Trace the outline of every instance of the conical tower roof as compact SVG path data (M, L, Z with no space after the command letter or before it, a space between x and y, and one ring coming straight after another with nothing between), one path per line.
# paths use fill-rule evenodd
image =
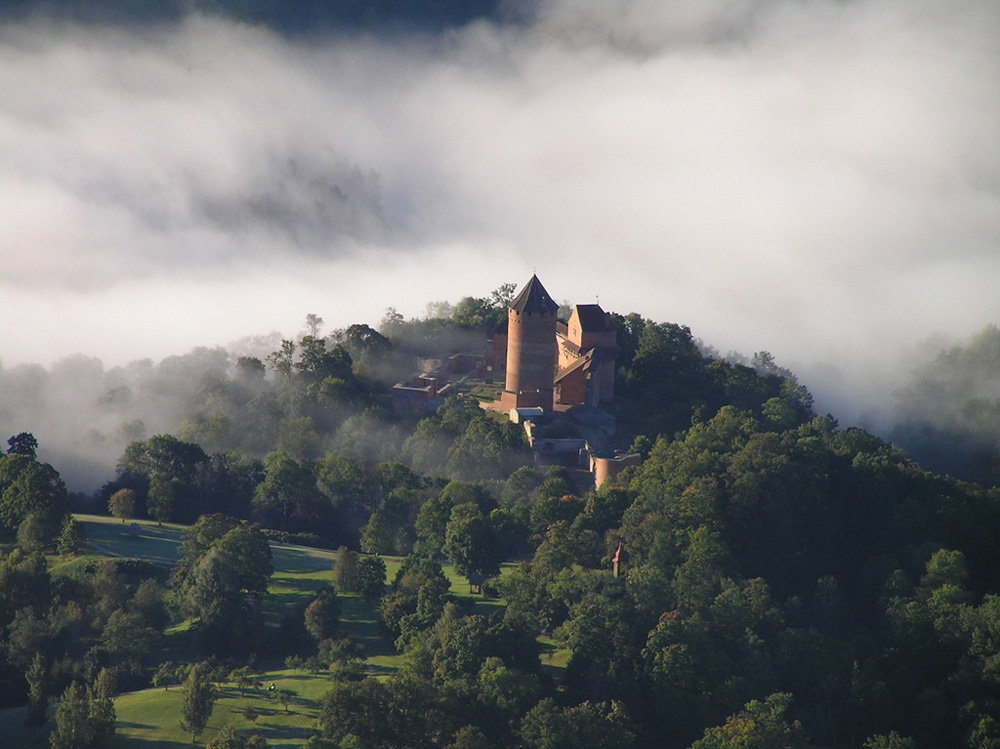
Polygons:
M509 307L519 313L536 314L545 314L556 315L559 306L554 302L537 277L537 275L533 275L518 295L514 298Z

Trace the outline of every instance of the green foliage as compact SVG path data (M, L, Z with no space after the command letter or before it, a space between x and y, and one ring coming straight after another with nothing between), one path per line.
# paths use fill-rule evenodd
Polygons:
M452 509L446 529L444 551L460 573L467 576L474 573L493 575L497 574L502 557L500 542L495 529L475 503L462 503Z
M311 637L318 642L330 637L335 633L340 613L340 605L335 591L329 588L323 588L315 598L306 608L304 614L304 625Z
M274 571L270 547L266 537L258 526L250 524L244 521L227 531L213 546L221 553L227 556L237 577L237 584L241 591L254 595L263 595L267 590L268 582Z
M334 589L339 593L349 593L357 590L357 576L358 554L344 546L340 546L337 551L332 570L332 580Z
M917 745L912 739L900 736L895 730L886 735L879 735L869 738L864 744L865 749L916 749Z
M926 360L913 370L910 380L895 391L897 422L889 437L926 468L990 486L1000 485L1000 464L996 461L1000 442L1000 399L996 398L1000 357L1000 328L991 324L961 343L943 343L931 339L924 344Z
M221 516L205 516L186 532L182 550L182 563L171 575L175 598L185 615L197 618L197 641L204 652L219 655L242 652L252 652L263 636L263 623L259 600L266 592L269 578L273 572L270 547L260 527Z
M48 686L48 670L41 654L37 652L25 674L29 689L28 698L28 704L24 724L28 727L40 729L45 723L49 697Z
M342 682L337 684L321 699L320 720L325 738L346 743L350 736L371 748L421 745L429 739L431 721L437 696L429 685L407 677L396 677L385 681L369 678L356 682Z
M50 737L50 749L89 749L94 739L94 727L90 718L90 707L84 690L74 681L63 693L55 717L55 727Z
M22 432L12 436L7 440L8 448L7 453L14 455L23 455L35 459L38 445L37 440L32 433Z
M384 554L392 552L392 539L386 519L381 513L375 512L370 517L368 522L361 530L361 551L367 554Z
M81 523L71 516L67 516L63 524L63 528L57 541L57 551L62 556L69 556L77 554L84 550L86 546L86 535Z
M112 494L108 501L108 508L111 514L122 521L129 520L135 516L136 504L136 493L132 489L124 488Z
M87 697L89 704L89 718L93 731L94 741L98 743L104 742L115 733L116 713L114 705L114 699L117 689L116 680L112 672L103 667L94 682L87 690Z
M192 735L192 740L196 740L204 730L212 713L217 696L215 688L210 680L207 666L202 663L195 663L190 667L182 687L182 713L183 723L182 727Z
M729 717L723 726L707 729L703 738L693 744L691 749L752 749L756 747L786 747L790 749L804 749L808 746L805 735L798 721L790 723L784 717L791 702L791 694L771 694L764 702L751 700L739 714Z
M152 678L152 683L154 687L163 686L165 692L170 684L179 684L182 680L178 673L178 666L171 661L163 661L157 668Z
M608 705L596 705L588 702L572 707L558 708L550 697L540 701L525 717L521 724L520 735L523 745L532 749L595 749L606 747L630 747L634 745L634 737L627 727L623 718L613 705L609 710Z
M296 695L294 691L287 688L283 688L276 691L276 699L283 705L283 706L287 714L289 704L295 699Z
M18 531L21 525L30 518L37 531L32 531L33 539L38 536L43 543L54 538L61 528L68 509L69 500L64 483L56 470L50 464L37 462L31 455L13 453L0 457L0 522L10 531Z
M324 499L316 483L316 477L308 464L298 462L281 450L268 454L264 461L265 479L257 486L253 501L254 514L266 525L283 530L308 530L320 524L324 510Z
M363 556L357 562L355 578L357 591L361 594L369 606L375 606L385 593L386 573L385 561L375 556Z

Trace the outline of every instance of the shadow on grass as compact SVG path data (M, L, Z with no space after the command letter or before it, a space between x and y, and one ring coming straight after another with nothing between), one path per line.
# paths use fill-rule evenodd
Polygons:
M281 674L281 681L310 681L327 675L325 672L321 671L316 674L301 674L297 673L289 674Z
M177 741L167 740L161 738L149 739L116 735L110 744L113 749L148 749L152 747L156 747L156 749L189 749L193 745L190 740L181 742Z
M272 545L272 561L276 569L286 572L295 573L305 573L331 569L333 553L328 551L320 550L312 550L300 547L278 546Z
M370 657L382 655L396 655L395 647L383 630L381 624L376 615L366 606L361 598L357 596L344 596L340 598L342 604L340 622L341 629L349 636L364 647L365 656Z
M253 734L261 737L270 743L272 743L277 740L288 739L306 739L315 732L311 727L280 724L262 723L259 721L254 725ZM287 717L291 717L297 713L289 713Z
M312 593L324 586L326 583L322 580L279 576L272 578L270 585L275 589L280 589L280 593L276 591L272 594L278 596L292 593Z

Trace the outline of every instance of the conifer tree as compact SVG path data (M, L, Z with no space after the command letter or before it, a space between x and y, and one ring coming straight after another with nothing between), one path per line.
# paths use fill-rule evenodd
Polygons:
M46 712L48 704L47 669L41 654L37 653L26 672L25 677L29 686L29 698L26 717L24 724L28 727L41 728L46 719Z
M82 524L74 518L69 515L64 523L62 530L57 543L57 551L61 556L75 555L84 549L86 544L86 536Z
M116 693L116 680L113 674L106 668L102 668L92 686L88 688L89 714L95 741L99 741L114 734L115 730L116 714L113 701Z
M216 694L215 686L210 682L208 668L202 663L197 663L191 667L182 688L183 692L182 715L182 727L192 734L192 740L196 740L206 726L213 710Z
M55 715L56 726L50 737L50 749L88 749L92 744L94 736L88 701L85 691L74 681L64 692Z

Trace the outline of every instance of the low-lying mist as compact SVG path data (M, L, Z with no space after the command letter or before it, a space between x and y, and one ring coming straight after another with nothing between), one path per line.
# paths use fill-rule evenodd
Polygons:
M351 19L308 2L283 15L270 4L196 3L70 3L28 0L0 13L0 195L6 211L0 230L2 426L37 432L44 449L74 456L73 475L94 477L122 445L121 429L166 430L198 379L161 388L164 372L207 357L226 373L238 352L216 350L259 331L294 331L306 313L318 311L332 329L360 322L375 326L390 305L410 319L430 300L483 295L502 281L524 282L534 269L556 298L685 324L720 351L769 351L814 391L818 410L890 433L896 392L926 360L919 343L938 332L962 341L1000 318L1000 139L1000 4L973 0L682 1L632 0L612 6L580 0L541 0L529 3L398 3Z
M262 362L281 347L282 336L274 332L211 348L202 347L155 362L144 358L120 367L105 367L99 359L78 354L63 359L47 368L35 363L0 368L0 437L31 431L39 441L39 457L58 469L71 491L90 493L114 477L116 463L129 442L168 433L201 443L208 453L221 448L211 442L212 400L235 388L247 404L246 419L256 420L255 409L262 409L259 396L278 375L270 365L266 380L248 382L236 364L241 357L255 357ZM1000 421L1000 331L990 325L967 341L931 337L912 352L908 373L892 380L888 371L866 392L859 392L831 365L793 373L814 394L816 413L834 415L842 427L861 426L898 445L927 468L992 485L1000 476ZM348 453L371 462L406 459L400 450L406 435L384 421L359 414L348 417L334 406L330 412L341 424L323 444L282 443L281 424L274 427L271 440L242 449L248 457L260 457L280 444L302 457L318 457L327 451ZM448 352L482 352L485 335L428 318L410 321L390 352L365 372L388 387L420 371L420 358ZM706 355L719 357L717 348L702 342ZM746 360L734 351L726 358ZM333 346L337 333L326 340Z

